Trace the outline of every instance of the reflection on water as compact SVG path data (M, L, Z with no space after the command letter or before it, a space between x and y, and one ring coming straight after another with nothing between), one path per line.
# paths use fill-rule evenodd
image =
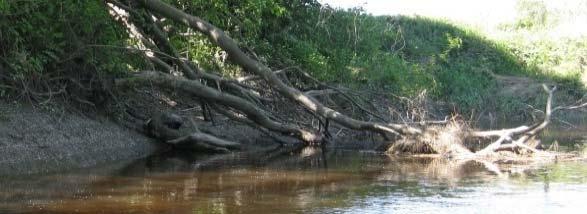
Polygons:
M108 166L63 174L32 177L0 178L0 213L232 213L563 213L583 213L578 209L586 206L585 199L587 195L587 164L582 162L563 163L546 165L528 166L521 170L512 169L506 172L497 172L481 162L451 162L439 159L425 158L391 157L378 153L343 151L325 151L308 149L300 152L276 156L259 153L253 154L237 154L209 157L186 154L167 154L150 157L133 163L116 166Z

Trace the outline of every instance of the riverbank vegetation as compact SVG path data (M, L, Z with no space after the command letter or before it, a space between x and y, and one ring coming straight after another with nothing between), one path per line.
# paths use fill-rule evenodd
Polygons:
M252 1L167 1L149 0L123 1L109 0L104 2L86 1L0 1L2 32L0 36L0 94L5 99L16 99L44 105L58 101L78 108L99 110L115 119L134 117L144 121L149 134L171 144L204 142L201 147L213 150L225 150L238 146L197 130L179 135L175 130L185 122L169 114L140 115L133 111L134 106L120 98L125 93L147 87L198 98L199 109L205 121L213 122L216 114L249 125L269 134L278 133L309 143L320 143L337 136L330 128L359 130L377 133L385 140L418 141L438 153L470 154L475 151L463 147L467 138L487 138L492 151L506 149L500 145L508 141L512 151L537 151L527 145L550 121L551 111L583 107L582 103L561 107L551 106L554 87L541 85L541 81L555 86L568 101L580 99L585 89L580 79L586 62L581 58L587 47L578 39L569 42L568 54L560 52L558 46L548 42L524 43L520 39L511 43L491 40L476 31L439 20L422 17L394 16L372 16L359 9L341 10L324 6L313 0ZM495 112L504 118L514 115L534 116L534 109L545 109L533 125L495 132L480 132L468 127L460 116L447 121L443 115L465 115L465 119L483 112ZM504 24L503 28L521 32L538 29L546 19L522 19L510 25ZM371 105L375 97L392 103L386 106Z

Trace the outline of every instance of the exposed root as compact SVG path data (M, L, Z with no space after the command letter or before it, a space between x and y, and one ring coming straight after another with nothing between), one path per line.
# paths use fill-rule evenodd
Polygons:
M151 119L146 122L144 129L151 136L160 140L165 143L172 145L177 148L201 151L220 152L228 152L232 150L239 150L241 146L239 143L233 142L219 138L209 134L201 132L196 128L195 130L184 130L180 131L180 128L183 124L183 118L177 115L169 113L158 113L151 117Z

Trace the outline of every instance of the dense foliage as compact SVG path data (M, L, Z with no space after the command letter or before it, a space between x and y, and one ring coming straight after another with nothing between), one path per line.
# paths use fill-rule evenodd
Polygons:
M457 27L442 21L419 17L373 17L360 9L340 10L321 5L315 0L174 0L169 2L191 14L196 15L227 31L247 52L276 69L298 66L323 81L358 88L377 90L403 96L413 96L425 90L433 98L453 102L462 107L463 111L484 106L490 102L487 98L496 87L492 74L538 75L540 69L551 64L552 58L542 59L541 52L524 53L525 46L510 47L500 43L491 42L473 31ZM52 84L51 78L74 75L83 84L89 84L95 76L126 74L127 69L144 69L146 64L126 49L126 45L132 44L123 28L111 18L103 2L70 0L58 1L41 1L0 0L0 66L4 72L0 77L13 82L33 82L37 85ZM226 75L235 75L241 73L241 69L231 64L223 55L223 51L211 44L204 36L182 27L167 29L171 41L182 55L208 70ZM525 19L515 23L515 28L529 28L545 22L546 16L541 16L536 19ZM544 12L542 7L534 7L526 12L531 14ZM0 88L2 93L10 87ZM545 52L556 49L554 46Z
M15 72L34 73L53 72L69 60L84 59L83 66L95 67L90 69L116 71L112 66L123 61L112 55L114 51L98 50L90 45L103 45L124 46L125 33L113 22L103 4L99 1L88 1L66 0L64 1L1 1L0 6L1 14L0 25L2 33L0 42L3 62Z
M105 9L104 4L99 1L81 1L75 0L53 1L39 1L1 0L0 5L0 65L2 72L0 78L11 83L11 87L0 88L1 95L10 89L17 90L19 95L30 96L37 94L46 94L51 91L55 92L62 88L67 88L71 91L81 88L91 88L99 82L99 76L122 73L125 65L130 60L121 51L103 46L124 47L126 37L123 29L116 25ZM68 80L74 80L78 87L72 88L73 84Z

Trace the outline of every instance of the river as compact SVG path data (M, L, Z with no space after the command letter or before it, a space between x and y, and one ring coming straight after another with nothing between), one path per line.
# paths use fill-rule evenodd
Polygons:
M122 163L48 175L22 176L5 177L0 179L0 213L435 213L587 213L587 162L577 161L556 163L500 164L500 172L481 162L455 162L437 158L389 156L381 153L360 151L307 149L300 152L276 156L240 153L217 156L196 155L176 152L160 154L128 163ZM574 144L564 144L571 147L585 144L584 140L576 140Z

